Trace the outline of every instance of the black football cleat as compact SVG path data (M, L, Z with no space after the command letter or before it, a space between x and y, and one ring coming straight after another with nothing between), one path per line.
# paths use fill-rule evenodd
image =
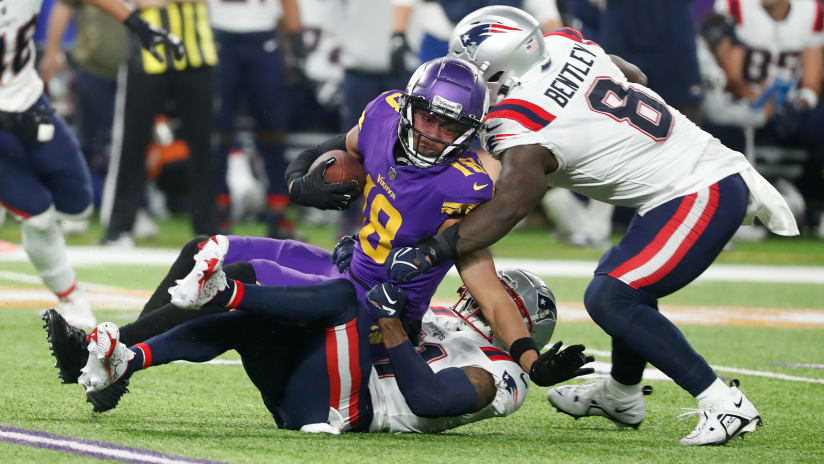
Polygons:
M124 394L129 392L128 388L129 382L128 375L125 375L109 386L101 390L94 392L88 392L86 402L93 404L93 411L97 413L105 412L115 408Z
M51 353L56 359L55 365L58 369L58 376L64 384L77 383L81 369L86 363L88 356L86 334L83 330L72 326L54 309L47 309L42 317L47 334L47 339Z

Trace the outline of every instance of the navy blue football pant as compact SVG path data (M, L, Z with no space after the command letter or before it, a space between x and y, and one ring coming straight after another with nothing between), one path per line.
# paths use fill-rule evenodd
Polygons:
M372 418L372 409L368 386L371 364L368 347L369 322L364 309L356 302L350 282L342 279L336 279L313 286L301 287L247 287L247 291L264 290L272 300L267 303L268 315L254 314L243 309L200 317L134 346L133 350L141 349L149 365L158 365L181 359L196 362L208 361L230 349L238 350L248 376L260 391L264 402L280 427L295 430L306 424L328 422L331 407L337 410L343 420L343 430L356 431L367 430Z
M680 386L695 396L708 387L716 377L708 363L693 349L678 328L658 311L657 299L681 289L700 275L715 259L740 225L746 213L749 191L741 176L735 174L695 193L674 199L651 210L643 216L635 215L624 238L601 258L593 280L585 292L585 306L592 319L613 338L613 378L622 383L632 385L640 382L645 364L649 362L669 376Z
M81 148L89 167L94 195L94 201L96 208L100 206L104 179L108 167L114 112L115 98L117 90L117 81L90 73L76 67L74 71L72 86L78 97L78 105L77 130Z
M692 14L691 0L663 0L652 2L644 0L614 0L607 3L606 11L601 18L601 44L608 53L615 54L638 66L649 78L647 86L656 92L670 105L682 111L689 107L696 107L702 99L701 80L698 65L695 38L695 24Z
M241 103L245 101L255 121L257 131L268 136L258 138L258 148L263 156L269 182L268 194L281 195L287 194L284 175L287 164L284 155L284 143L282 139L289 110L289 95L285 83L285 65L281 48L276 44L276 31L237 33L215 30L215 38L219 44L218 86L220 97L220 108L217 115L216 126L222 138L216 163L216 170L218 194L229 194L226 183L227 157L235 142L232 138L236 128L236 120Z
M89 171L80 149L79 143L61 116L54 114L53 121L55 131L53 139L47 142L24 142L11 132L0 129L0 203L15 215L26 218L44 213L53 203L58 212L68 214L78 214L84 212L92 202L92 191ZM48 99L42 95L35 104L50 105Z

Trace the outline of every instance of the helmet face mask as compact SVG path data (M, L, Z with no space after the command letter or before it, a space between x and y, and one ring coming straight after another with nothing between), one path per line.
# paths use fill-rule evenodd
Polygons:
M538 346L542 347L548 343L554 330L557 317L557 312L554 295L546 283L533 273L519 269L506 269L498 272L499 278L505 289L513 300L523 319L525 326ZM495 346L506 349L502 342L496 338L478 303L467 291L466 286L461 286L458 291L460 298L450 309L464 322L467 329L475 331Z
M493 105L512 88L520 84L523 77L526 73L549 60L538 20L516 8L505 6L489 6L475 11L464 18L456 26L449 42L449 54L472 62L481 70L489 88Z
M487 87L479 71L470 63L451 57L443 57L424 63L413 75L399 101L400 121L398 127L398 136L405 153L411 163L420 168L445 164L467 151L483 126L483 120L488 110L489 102Z

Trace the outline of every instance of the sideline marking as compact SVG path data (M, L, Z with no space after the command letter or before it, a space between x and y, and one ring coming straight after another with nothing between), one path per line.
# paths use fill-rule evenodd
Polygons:
M722 366L712 365L713 370L721 372L728 372L760 377L770 378L789 381L812 383L824 384L824 379L819 379L796 376L764 371L753 370ZM610 362L597 361L587 364L587 367L594 367L595 373L584 376L581 376L582 379L591 378L602 378L610 375L612 365ZM661 380L669 381L673 380L661 371L655 368L650 367L644 369L643 380ZM195 363L187 361L175 361L172 363L193 364L222 365L242 365L241 360L230 360L218 359L200 363ZM600 357L611 357L611 351L592 349L587 349L585 353Z
M697 280L702 281L776 282L789 283L824 283L824 266L785 266L716 264L710 266ZM139 248L126 249L96 246L68 246L67 251L69 259L73 266L99 267L106 264L170 266L179 254L179 249ZM495 260L497 269L521 267L546 277L584 277L591 278L597 265L597 261L566 260L540 260L499 258ZM19 247L11 252L0 252L0 262L28 262L28 255ZM449 275L458 275L454 267L449 271Z
M38 431L22 429L0 425L0 441L65 452L87 457L128 463L147 464L219 464L219 462L207 460L182 457L165 454L154 451L121 446L111 443L86 440L64 436L54 435Z

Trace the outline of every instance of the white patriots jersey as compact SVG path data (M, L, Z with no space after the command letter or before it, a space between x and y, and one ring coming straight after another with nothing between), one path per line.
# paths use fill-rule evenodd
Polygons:
M595 43L583 39L577 30L565 28L544 36L550 60L527 75L521 85L514 88L488 112L483 140L484 147L497 158L504 150L521 145L541 145L552 151L560 165L557 170L545 176L549 186L566 188L606 203L637 208L641 214L672 199L693 193L737 172L747 169L749 164L743 155L731 150L706 150L713 138L675 109L667 105L659 95L645 86L630 83L608 55Z
M238 33L261 32L274 30L282 14L282 8L280 0L208 0L209 15L212 27L224 31Z
M529 389L529 376L510 358L508 353L490 344L476 332L470 330L454 331L456 316L447 308L432 308L422 318L422 335L418 350L435 373L447 368L473 366L484 369L493 376L497 389L496 396L488 406L477 412L458 416L433 419L420 417L413 414L400 391L389 363L383 362L374 362L368 385L373 403L373 418L368 432L398 432L431 433L438 432L488 418L506 416L516 411L523 404Z
M824 3L814 0L793 0L787 17L779 21L774 20L763 7L760 0L716 0L715 10L721 14L731 17L735 22L735 32L738 39L746 48L744 67L744 78L753 85L756 91L760 92L776 78L791 80L797 79L801 76L800 55L806 48L824 46Z
M32 106L43 92L43 83L35 69L35 46L32 38L43 0L15 0L0 2L0 111L13 112L21 112Z

